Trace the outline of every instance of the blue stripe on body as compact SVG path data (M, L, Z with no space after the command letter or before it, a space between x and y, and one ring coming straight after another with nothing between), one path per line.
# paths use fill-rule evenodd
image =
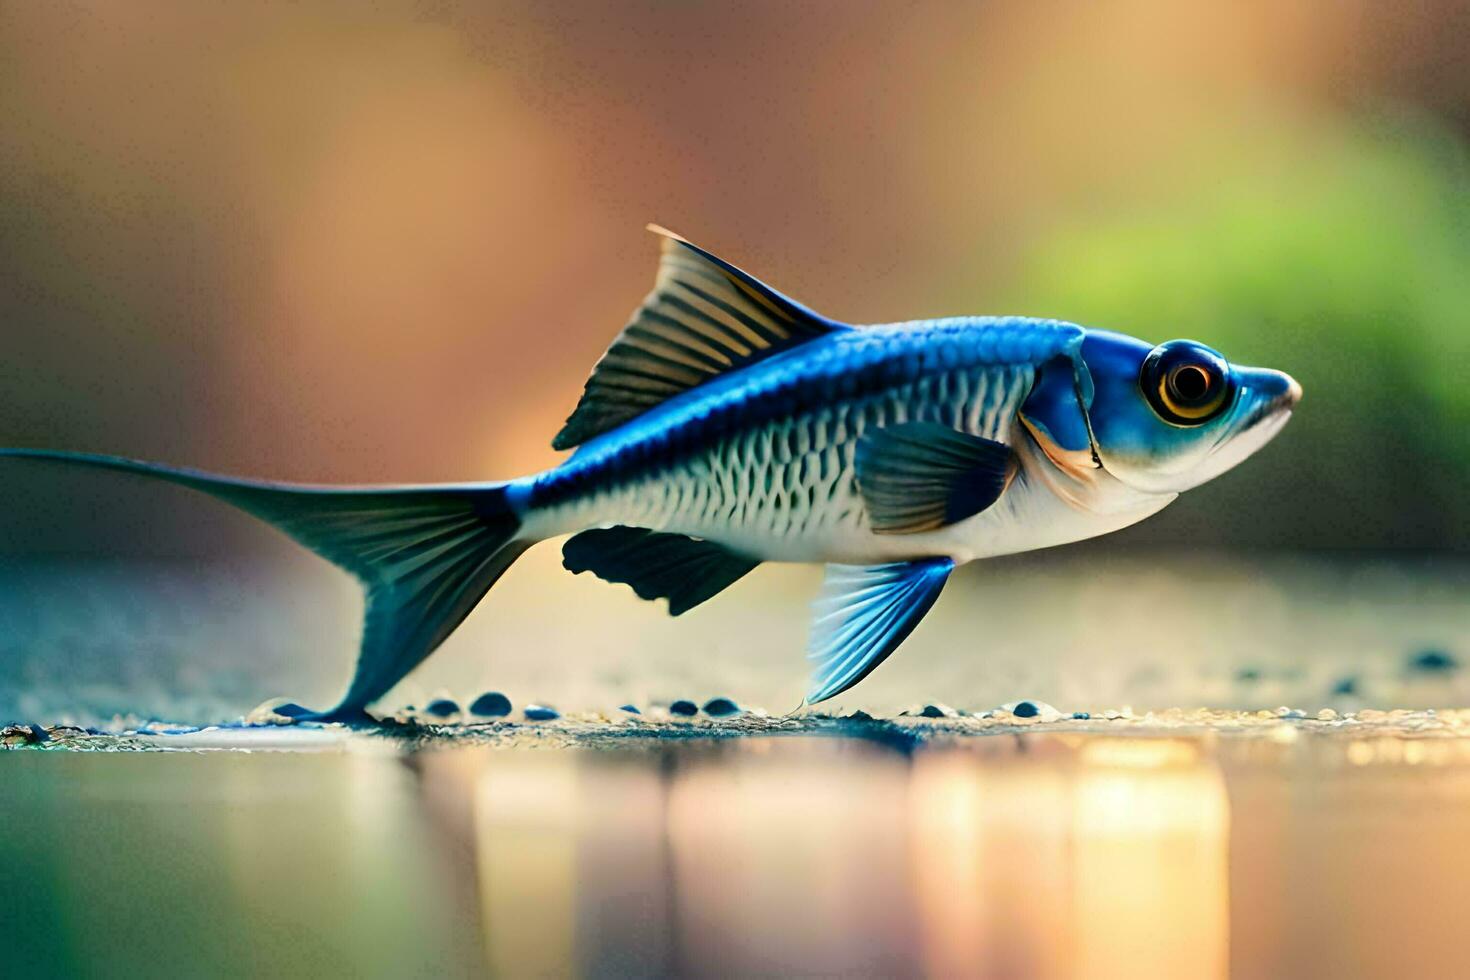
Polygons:
M746 455L726 472L744 472L747 480L770 479L775 475L750 454L806 455L801 441L842 442L837 431L824 438L797 424L786 429L789 446L773 448L770 439L761 436L772 424L822 416L822 409L873 403L875 397L906 387L910 398L936 398L935 406L951 400L941 389L956 376L988 367L1032 367L1077 348L1085 334L1081 326L1054 320L967 317L865 327L819 338L752 366L723 375L679 395L584 445L566 463L535 478L528 497L531 507L552 507L658 473L720 445L725 453ZM718 494L729 502L732 490L748 504L773 489L746 484ZM840 416L829 421L834 427L846 424Z

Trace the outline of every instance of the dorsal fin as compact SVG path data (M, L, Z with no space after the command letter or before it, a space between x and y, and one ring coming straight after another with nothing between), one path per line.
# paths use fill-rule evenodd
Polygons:
M552 443L554 449L570 449L631 419L667 399L727 371L747 365L846 326L826 318L789 299L734 266L665 229L650 224L649 230L663 236L661 261L654 288L594 368L576 408Z

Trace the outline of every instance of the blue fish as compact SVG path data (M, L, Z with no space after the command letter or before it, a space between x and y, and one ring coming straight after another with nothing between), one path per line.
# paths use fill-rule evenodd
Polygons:
M299 486L239 479L108 456L23 449L0 449L0 454L143 474L204 492L256 516L355 575L366 591L366 613L355 674L339 703L318 718L359 718L454 630L519 555L541 539L570 534L563 548L565 568L629 586L643 599L665 599L676 617L718 594L764 561L823 563L827 569L808 644L815 674L806 701L817 703L849 690L891 655L931 608L954 569L965 562L1083 540L1131 525L1247 458L1280 431L1301 396L1300 386L1283 372L1233 365L1213 349L1187 339L1154 344L1057 320L1016 317L958 317L856 327L826 318L677 235L652 226L662 238L662 259L654 288L595 367L577 406L552 444L575 452L553 469L506 482L370 487Z

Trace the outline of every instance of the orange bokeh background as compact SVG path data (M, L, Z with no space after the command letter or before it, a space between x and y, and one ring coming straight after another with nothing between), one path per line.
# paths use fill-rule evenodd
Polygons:
M553 463L547 441L574 402L588 368L650 283L656 244L639 229L654 219L718 250L834 317L869 322L967 311L1068 315L1068 309L994 310L988 302L1016 260L1051 224L1180 176L1168 148L1205 129L1246 140L1263 114L1351 112L1391 100L1466 121L1465 4L1284 3L1206 4L1135 0L1100 7L1079 1L1041 4L548 4L214 5L7 5L0 15L0 332L0 443L103 450L296 480L419 481L507 476Z

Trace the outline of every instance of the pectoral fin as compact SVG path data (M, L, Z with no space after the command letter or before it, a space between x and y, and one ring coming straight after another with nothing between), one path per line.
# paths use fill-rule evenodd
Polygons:
M906 534L932 530L966 519L986 509L1001 496L1014 470L1014 456L1008 445L930 422L914 422L874 429L864 434L858 442L855 463L858 487L868 511L873 532L883 534Z
M902 643L936 601L955 564L951 558L938 557L872 566L829 565L821 596L816 600L808 656L814 663L813 683L806 702L817 703L842 693L866 677Z
M759 565L758 561L736 553L716 543L682 535L624 526L586 530L571 537L563 546L564 567L575 573L590 571L605 581L630 585L639 597L650 600L667 597L670 615L678 616L719 593Z

